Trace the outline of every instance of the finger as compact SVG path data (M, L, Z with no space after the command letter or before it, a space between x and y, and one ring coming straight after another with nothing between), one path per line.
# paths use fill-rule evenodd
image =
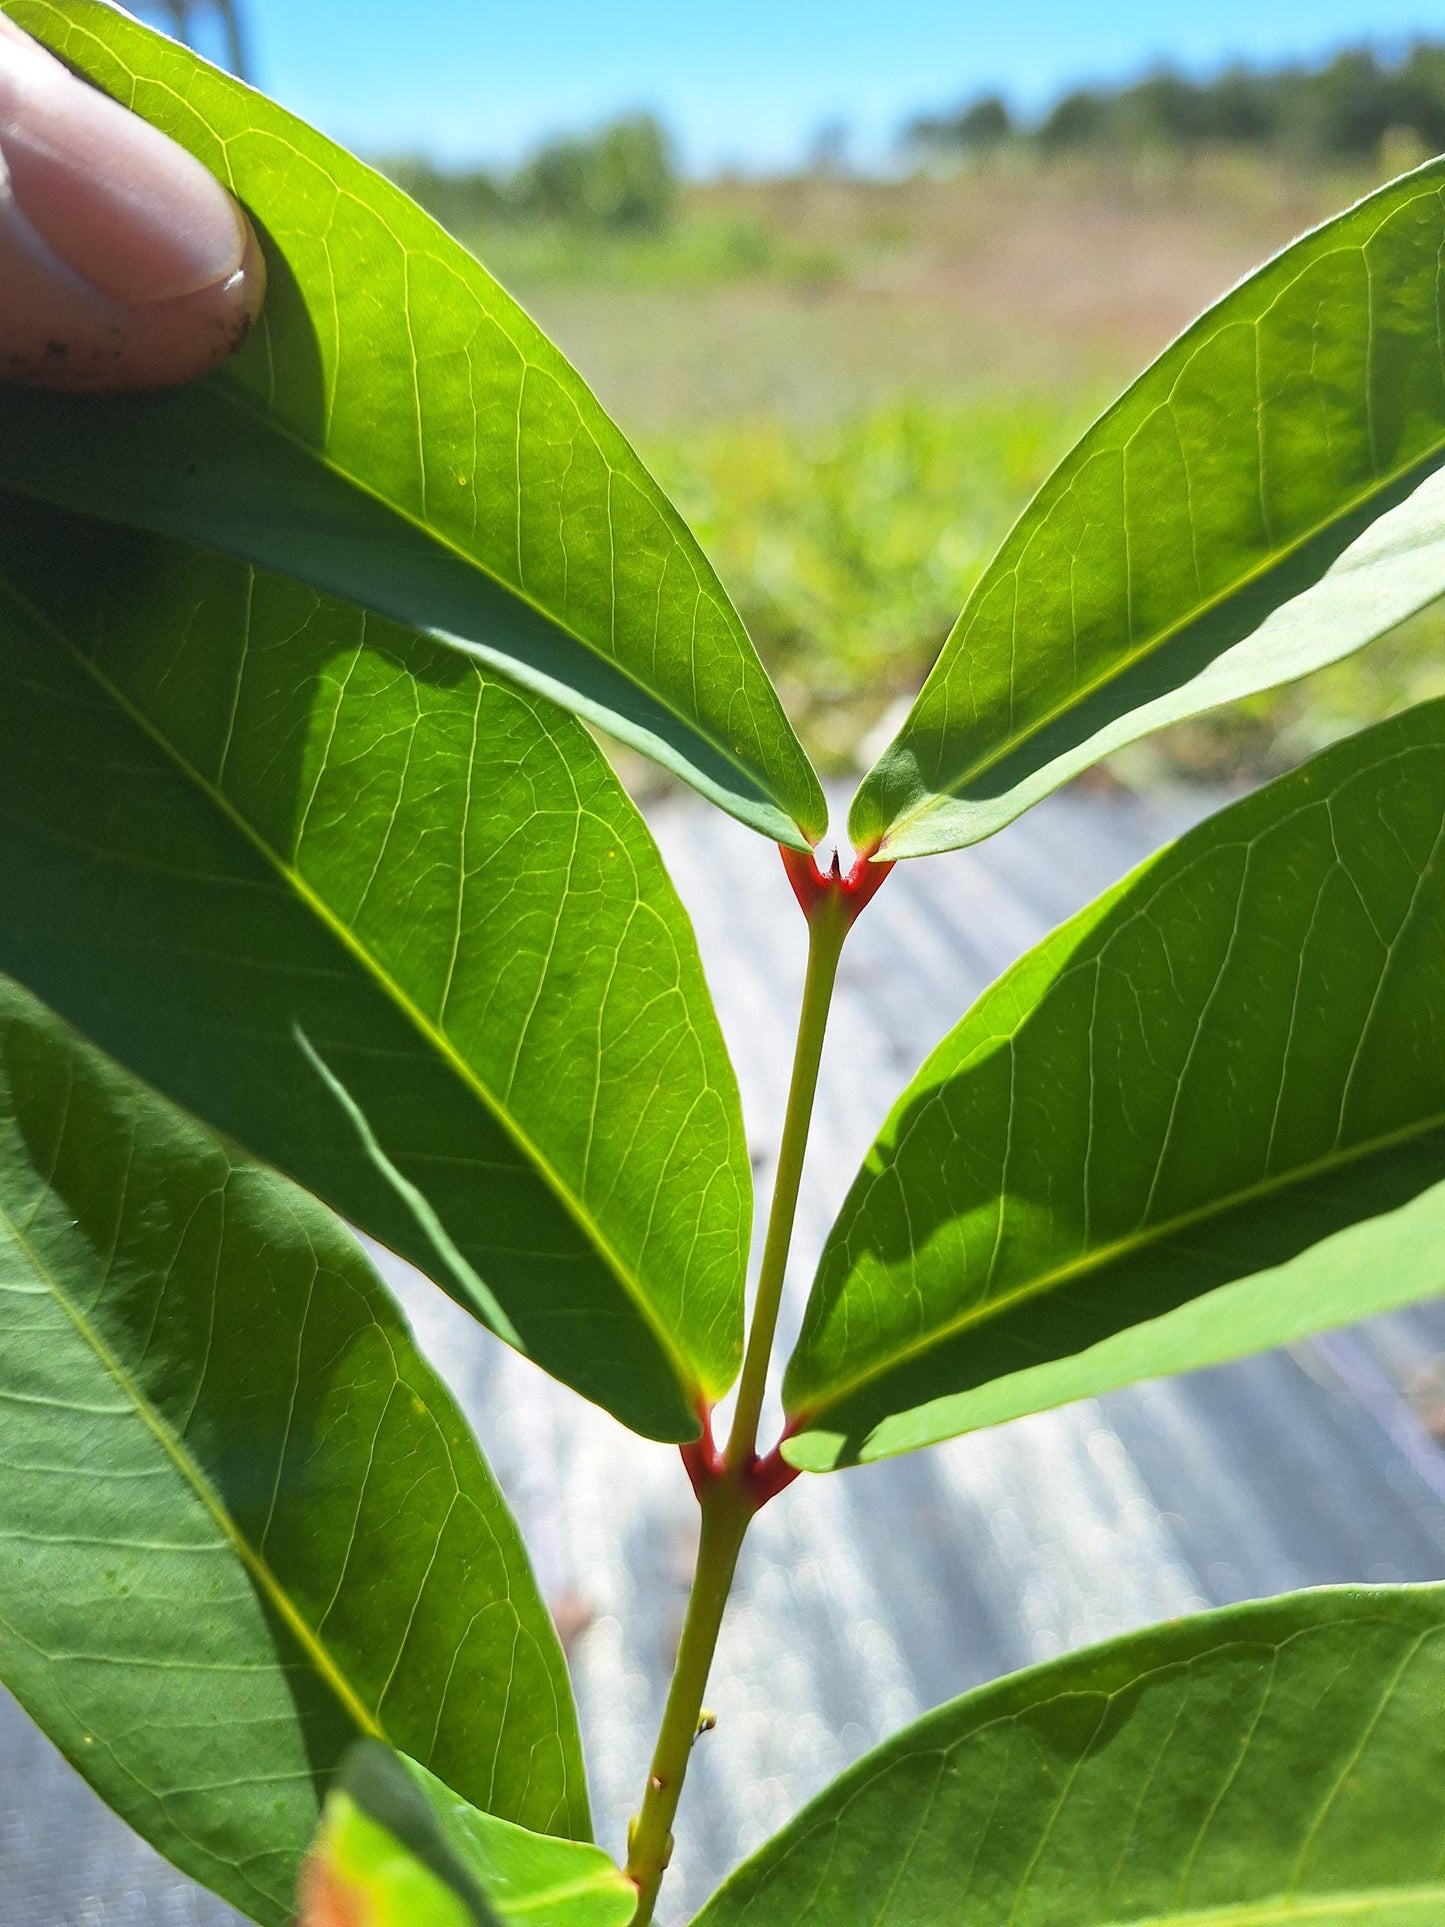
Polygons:
M245 338L265 296L264 260L249 223L233 199L199 162L155 129L79 79L0 13L0 380L56 388L103 391L160 386L187 380L227 357Z

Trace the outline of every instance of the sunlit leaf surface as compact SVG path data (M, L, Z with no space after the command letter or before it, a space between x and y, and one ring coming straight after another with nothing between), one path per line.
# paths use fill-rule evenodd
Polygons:
M198 385L107 402L9 391L0 396L0 481L61 503L211 544L457 641L485 661L609 729L766 834L800 846L827 827L823 793L734 609L690 532L575 371L479 264L398 189L275 104L99 0L9 0L8 12L88 76L200 157L246 204L264 237L271 274L265 313L243 355Z
M1353 738L1197 828L1048 938L993 987L929 1058L888 1119L829 1237L784 1396L800 1434L784 1447L790 1460L813 1468L900 1451L1139 1378L1231 1357L1445 1290L1445 1197L1431 1192L1445 1172L1445 707L1434 702Z
M852 1768L737 1872L697 1918L696 1927L1106 1927L1427 1927L1445 1917L1445 1814L1440 1706L1445 1695L1445 1587L1301 1593L1158 1627L1036 1668L964 1696L918 1722Z
M1100 755L1155 728L1338 660L1445 592L1445 485L1427 480L1445 456L1445 304L1438 266L1445 241L1445 159L1404 177L1292 245L1198 320L1082 439L1021 518L976 586L900 734L859 790L849 822L854 844L896 858L971 843L991 834Z
M510 1927L625 1927L636 1909L637 1890L598 1848L538 1835L478 1811L418 1765L373 1742L361 1742L348 1759L326 1804L319 1832L302 1874L300 1927Z

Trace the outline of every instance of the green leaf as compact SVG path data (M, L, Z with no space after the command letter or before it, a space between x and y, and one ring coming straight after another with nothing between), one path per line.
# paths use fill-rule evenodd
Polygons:
M203 542L452 639L480 659L614 733L765 834L802 848L827 827L824 795L736 613L695 539L575 371L479 264L398 189L264 97L98 0L6 0L11 15L98 84L199 156L250 209L266 246L271 286L262 320L242 355L197 386L110 401L7 390L0 399L0 482L69 506Z
M109 1062L21 988L0 978L0 1676L101 1795L169 1858L265 1924L288 1921L297 1870L335 1765L360 1735L383 1736L414 1752L476 1802L518 1824L586 1835L587 1797L565 1664L512 1522L469 1433L350 1234L309 1196L233 1151Z
M1048 938L993 987L929 1058L888 1119L830 1234L783 1394L795 1426L786 1457L811 1469L887 1455L1150 1375L1212 1363L1424 1297L1445 1288L1445 1196L1432 1193L1445 1168L1445 703L1431 703L1362 734L1198 827Z
M964 1696L923 1719L852 1768L730 1878L697 1918L700 1927L1115 1927L1425 1927L1445 1917L1445 1832L1441 1794L1445 1757L1445 1587L1307 1592L1163 1625L1029 1670Z
M849 821L854 844L892 858L925 854L986 838L1101 755L1157 727L1305 674L1358 648L1445 592L1445 479L1427 481L1445 457L1445 304L1438 264L1445 241L1445 158L1396 181L1287 249L1200 318L1085 435L1026 511L978 582L900 734L859 789Z
M0 504L0 964L144 1078L417 1264L530 1356L644 1434L676 1440L696 1435L696 1406L730 1384L739 1356L751 1181L735 1084L687 920L640 818L581 724L436 643L239 563L11 498Z
M508 1927L513 1921L531 1927L626 1927L636 1910L637 1891L607 1855L596 1848L541 1836L478 1811L417 1764L372 1741L355 1747L326 1803L321 1828L302 1877L301 1927L332 1927L339 1919L352 1927Z

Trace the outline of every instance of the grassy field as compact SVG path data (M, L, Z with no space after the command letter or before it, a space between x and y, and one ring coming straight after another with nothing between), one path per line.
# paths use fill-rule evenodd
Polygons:
M948 179L891 183L813 179L695 186L666 234L625 238L504 224L465 237L578 364L699 532L821 764L834 771L854 766L923 676L979 570L1034 488L1098 409L1206 304L1279 245L1374 184L1367 175L1309 176L1249 157L1175 158L1146 162L1001 163ZM1259 776L1362 722L1445 687L1445 626L1434 615L1312 682L1178 731L1112 765L1122 780L1145 783L1159 773Z

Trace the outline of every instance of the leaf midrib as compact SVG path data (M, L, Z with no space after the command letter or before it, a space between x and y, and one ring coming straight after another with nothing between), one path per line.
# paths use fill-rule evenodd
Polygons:
M973 1306L840 1385L828 1388L819 1403L798 1408L792 1429L798 1432L812 1427L819 1418L860 1389L923 1357L968 1330L985 1325L1026 1303L1209 1220L1352 1165L1445 1128L1445 1110L1272 1177L1266 1177L1195 1208L1108 1243L1052 1269L1006 1293ZM1089 1348L1040 1361L1019 1371L1049 1368L1086 1354ZM1281 1267L1272 1265L1219 1285L1244 1282ZM1170 1314L1163 1312L1122 1328L1126 1332ZM966 1396L985 1387L975 1386L962 1393L939 1396Z
M1292 1923L1344 1920L1388 1906L1407 1905L1411 1908L1445 1903L1445 1885L1411 1885L1405 1888L1359 1890L1297 1902L1286 1898L1229 1904L1222 1908L1157 1915L1118 1917L1105 1927L1291 1927Z
M508 1897L505 1902L509 1914L524 1914L576 1898L585 1898L591 1895L620 1895L629 1890L631 1885L621 1871L614 1866L560 1885L518 1897Z
M120 711L154 743L259 854L417 1030L424 1042L437 1052L543 1178L558 1203L599 1254L678 1375L685 1397L693 1400L702 1392L689 1361L683 1357L636 1279L580 1198L576 1198L550 1161L443 1032L439 1031L389 974L382 964L302 877L247 820L224 793L209 781L67 634L7 581L6 591L46 633L57 639Z
M391 1743L378 1714L368 1708L317 1632L302 1615L262 1554L250 1545L200 1466L170 1427L163 1422L135 1380L89 1318L75 1305L58 1277L8 1211L0 1205L0 1221L95 1357L126 1397L206 1511L356 1725L365 1734Z
M889 839L934 813L941 799L959 800L963 787L1000 765L1008 756L1158 650L1256 584L1262 582L1295 555L1416 470L1445 453L1445 436L1442 432L1427 448L1372 482L1328 516L1284 546L1272 549L1256 566L1238 576L1214 596L1199 601L1173 623L1154 631L1135 648L1116 658L1097 675L1024 728L1012 734L891 823L879 847L882 854ZM986 569L970 595L956 633L960 633L964 615L980 599L993 571ZM1273 610L1238 643L1247 642ZM1016 576L1023 559L1010 566ZM1013 532L1021 527L1028 508ZM1209 667L1223 658L1214 657ZM1091 455L1109 451L1091 450Z

